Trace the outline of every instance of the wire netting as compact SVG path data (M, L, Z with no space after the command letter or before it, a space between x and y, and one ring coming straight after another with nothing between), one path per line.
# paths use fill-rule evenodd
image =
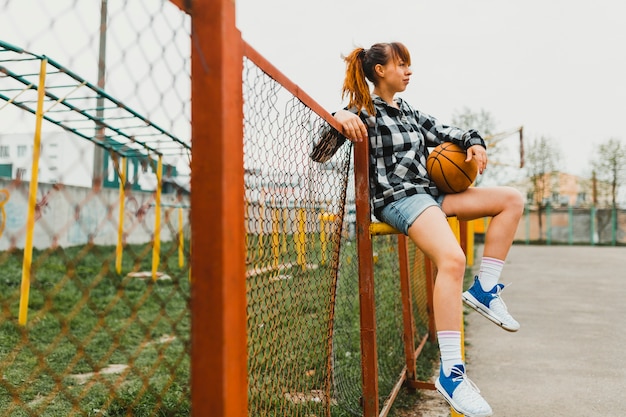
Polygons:
M314 162L309 155L328 125L282 85L249 59L244 61L244 90L246 202L248 293L248 320L250 415L259 416L361 415L362 386L360 340L358 254L356 250L353 172L350 165L351 146L345 143L327 163ZM405 365L397 240L395 236L374 238L378 353L381 405L389 395ZM428 320L423 255L410 246L410 276L415 314L416 338L425 334Z
M190 415L190 227L189 222L191 18L166 0L39 1L35 0L5 0L0 8L0 260L2 289L0 304L0 416L121 415ZM248 324L249 416L285 416L360 415L362 391L360 351L358 258L355 241L354 199L349 144L344 144L330 160L321 164L310 159L312 147L331 125L248 58L243 63L245 205ZM380 397L385 402L404 365L397 243L395 237L374 238ZM424 265L419 252L409 251L416 338L424 334L427 319Z
M5 0L0 7L0 261L2 288L0 295L0 416L132 415L190 415L189 233L190 85L189 55L190 19L167 1L60 1Z
M350 146L344 145L331 160L323 164L312 161L310 153L327 123L247 58L244 67L244 153L247 248L249 378L249 415L268 416L294 415L299 416L322 415L332 404L331 354L341 230L344 213L350 152Z
M334 391L340 411L337 415L361 416L362 386L360 341L358 255L356 251L356 242L352 233L346 232L343 237L337 296L336 320L333 338L333 361ZM404 351L402 305L398 264L399 260L397 236L390 235L373 237L375 294L376 300L376 334L379 376L378 380L380 404L381 410L398 380L406 364ZM428 331L428 305L426 285L427 280L424 255L409 241L408 255L409 274L412 302L415 346ZM353 229L347 219L345 229L349 231Z
M518 242L545 242L553 244L622 245L626 245L626 210L615 208L605 208L545 207L540 211L535 208L531 210L527 208L524 216L520 223L515 237Z

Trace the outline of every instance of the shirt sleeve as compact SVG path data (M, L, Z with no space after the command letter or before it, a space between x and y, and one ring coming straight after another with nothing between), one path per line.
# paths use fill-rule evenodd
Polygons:
M465 150L474 145L479 145L486 148L486 144L480 134L475 129L465 130L452 126L442 124L435 117L414 110L416 119L428 146L435 146L444 142L452 142L460 146Z

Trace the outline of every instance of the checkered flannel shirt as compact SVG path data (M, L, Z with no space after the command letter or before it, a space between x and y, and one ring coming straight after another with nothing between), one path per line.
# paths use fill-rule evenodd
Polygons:
M390 203L411 195L425 193L435 196L441 194L428 176L426 169L426 160L428 156L428 147L433 147L444 142L453 142L465 149L477 144L485 147L485 142L476 130L462 130L458 128L441 124L433 117L415 110L401 98L396 99L399 109L390 106L378 96L374 95L373 100L376 112L376 117L369 116L365 110L361 110L360 117L368 127L368 133L370 141L370 193L374 214L378 216L383 207Z

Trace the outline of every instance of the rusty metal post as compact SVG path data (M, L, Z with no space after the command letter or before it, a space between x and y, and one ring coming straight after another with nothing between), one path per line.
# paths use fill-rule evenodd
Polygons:
M432 262L429 258L425 257L426 286L427 300L428 319L429 339L433 342L437 340L436 334L436 330L434 316L434 305L433 301L434 293L435 271Z
M403 334L406 365L407 372L406 377L409 380L416 380L416 370L415 333L410 282L409 276L408 257L408 248L407 237L403 234L398 234L398 246L400 277L400 283L402 304L403 324Z
M370 230L371 215L369 197L369 144L366 140L355 144L354 149L356 225L357 249L358 254L359 294L360 312L363 397L363 417L373 417L378 415L379 410L378 387L378 371L376 329L375 304L372 242Z
M235 25L235 2L228 0L177 0L175 4L192 16L191 64L192 74L192 135L193 151L191 165L192 290L191 295L192 330L191 343L191 391L193 416L238 417L247 416L247 366L245 256L242 81L243 51L241 36Z

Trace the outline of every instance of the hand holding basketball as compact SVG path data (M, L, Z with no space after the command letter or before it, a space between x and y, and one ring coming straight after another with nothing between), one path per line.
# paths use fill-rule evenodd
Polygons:
M467 152L452 142L446 142L436 147L428 156L426 166L428 174L438 188L445 193L458 193L466 190L474 181L478 173L478 165L474 158L466 162Z

